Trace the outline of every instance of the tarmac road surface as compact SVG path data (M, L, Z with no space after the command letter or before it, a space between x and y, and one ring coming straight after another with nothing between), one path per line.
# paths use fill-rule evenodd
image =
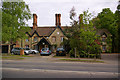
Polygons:
M2 77L5 78L118 78L118 65L116 61L118 59L116 59L110 63L109 61L104 63L96 63L80 62L72 62L58 61L50 56L51 57L47 56L36 56L34 57L30 57L23 60L15 60L17 61L11 60L3 60L2 63L3 68L2 69Z

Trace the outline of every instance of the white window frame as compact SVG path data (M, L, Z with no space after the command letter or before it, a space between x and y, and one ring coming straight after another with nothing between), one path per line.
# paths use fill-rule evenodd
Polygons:
M61 40L62 43L64 38L64 37L62 35Z

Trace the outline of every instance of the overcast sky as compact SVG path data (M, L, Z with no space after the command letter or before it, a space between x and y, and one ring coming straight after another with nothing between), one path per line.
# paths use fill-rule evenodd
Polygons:
M99 12L101 12L103 8L110 8L114 13L118 4L118 0L24 0L26 3L27 4L29 5L30 10L33 15L33 13L37 14L38 18L37 20L38 22L38 26L55 26L55 15L56 13L60 13L61 15L61 25L63 26L67 26L65 25L69 26L70 25L70 21L69 14L70 11L73 6L75 7L75 11L77 14L78 17L80 13L81 14L83 11L88 9L89 7L89 11L92 13L96 16ZM33 17L32 19L28 21L28 25L31 26L32 26L33 21Z

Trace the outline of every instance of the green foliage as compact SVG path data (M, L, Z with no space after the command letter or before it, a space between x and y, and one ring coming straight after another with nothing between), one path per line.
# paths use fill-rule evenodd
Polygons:
M64 39L62 43L60 44L63 45L64 48L67 53L68 54L71 48L70 47L70 43L69 45L70 41L71 40Z
M75 57L75 47L76 49L76 53L77 57L83 57L81 56L88 57L89 55L90 54L94 54L92 53L96 54L100 53L100 45L95 42L95 40L98 40L99 42L99 37L97 37L95 29L94 29L92 20L91 19L92 15L91 12L90 14L88 10L83 12L83 14L80 14L79 19L79 21L75 20L75 18L74 18L76 15L74 11L76 10L73 8L72 9L70 12L70 18L72 21L71 23L72 27L73 28L69 29L69 34L66 34L70 36L69 38L69 42L71 49L69 53L70 53L70 55Z
M115 26L116 24L115 20L115 16L113 12L108 8L104 8L106 9L103 9L101 13L99 13L97 17L99 18L98 22L99 20L99 25L96 26L96 27L108 29L112 35L116 33L117 29L117 26Z
M2 9L0 7L0 44L2 40Z
M115 13L115 19L117 24L116 24L118 27L118 40L117 38L118 42L118 53L120 53L120 0L118 3L117 9Z
M108 36L106 40L107 44L107 46L110 46L108 47L107 48L107 52L110 53L111 53L112 46L111 48L112 44L112 41L111 36Z
M7 42L11 43L15 42L18 38L25 38L25 31L28 31L29 30L28 26L25 22L29 20L31 17L31 15L28 5L25 4L25 2L21 2L17 1L19 2L2 2L2 41L4 42L9 41Z
M91 60L87 60L75 59L61 59L59 60L68 61L73 61L86 62L93 62L104 63L104 61Z
M102 10L103 11L99 13L97 17L93 19L94 27L95 25L97 29L103 29L103 28L108 30L112 35L112 48L113 50L112 49L113 53L118 46L118 27L116 23L117 19L118 20L116 16L117 12L116 13L115 15L109 8L106 8ZM111 41L111 40L109 41L110 43ZM111 46L111 43L110 44Z
M71 57L75 57L74 51L73 47L69 52L70 56Z

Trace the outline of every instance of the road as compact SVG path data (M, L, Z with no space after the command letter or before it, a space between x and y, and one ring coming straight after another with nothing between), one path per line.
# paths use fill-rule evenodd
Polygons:
M100 63L96 63L80 62L71 62L59 61L55 59L57 58L52 58L48 56L38 56L34 57L30 57L23 60L15 60L17 61L11 60L3 60L2 63L3 69L2 67L3 73L2 72L3 78L117 78L118 76L118 66L117 62L115 63L116 62L108 63L110 62Z

